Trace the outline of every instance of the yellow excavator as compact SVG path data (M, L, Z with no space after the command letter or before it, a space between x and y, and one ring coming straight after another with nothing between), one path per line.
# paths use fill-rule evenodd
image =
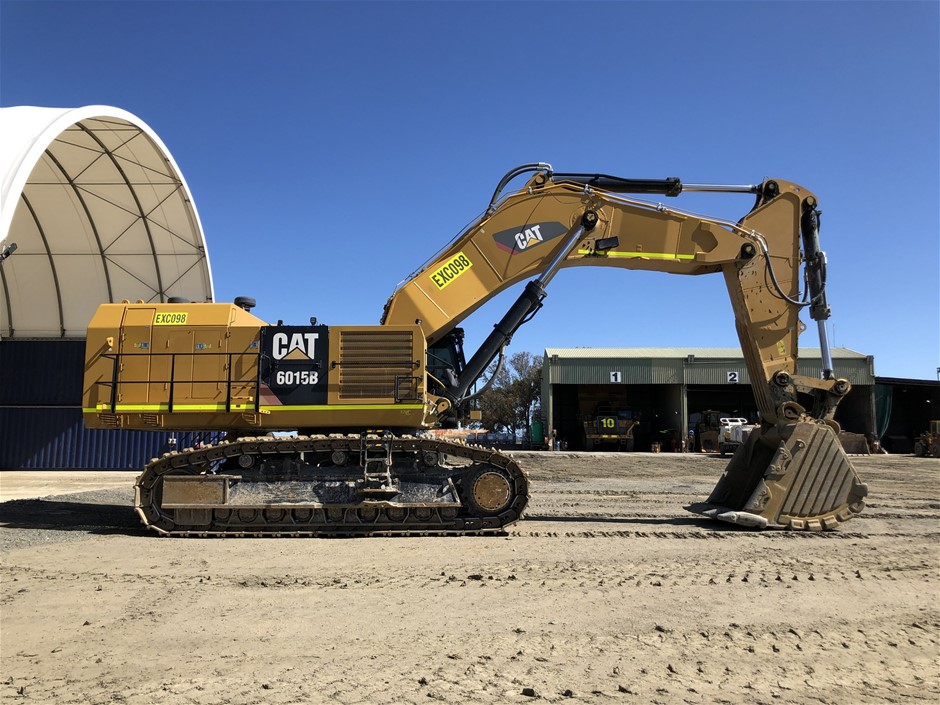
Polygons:
M210 430L225 440L169 452L147 464L136 483L136 508L145 525L162 534L200 536L462 534L499 533L522 517L530 495L527 475L512 457L497 451L439 439L422 431L455 423L479 392L486 369L501 356L514 333L542 307L550 281L566 266L602 266L686 274L723 274L762 422L737 451L708 500L686 507L692 512L747 527L827 530L861 512L867 491L839 443L834 411L851 386L834 375L824 322L830 315L825 292L826 260L818 241L819 212L814 194L795 183L770 178L757 185L683 184L679 179L637 180L594 174L556 172L546 163L519 166L502 177L484 213L392 293L376 326L271 325L251 314L254 300L239 297L232 303L144 302L101 305L88 328L82 416L89 428ZM696 215L646 199L651 195L677 197L686 192L740 192L753 194L757 202L740 221ZM477 351L466 360L460 322L493 296L524 279L529 282ZM819 379L798 375L798 338L803 307L818 324L825 373ZM524 186L510 191L509 183L524 175Z

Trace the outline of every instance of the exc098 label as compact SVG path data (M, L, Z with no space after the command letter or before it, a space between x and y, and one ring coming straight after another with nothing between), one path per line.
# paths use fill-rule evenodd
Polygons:
M431 273L429 277L439 290L443 289L470 268L472 267L472 263L466 255L462 252L458 252L451 259Z
M188 318L188 312L160 312L154 314L154 325L186 325Z

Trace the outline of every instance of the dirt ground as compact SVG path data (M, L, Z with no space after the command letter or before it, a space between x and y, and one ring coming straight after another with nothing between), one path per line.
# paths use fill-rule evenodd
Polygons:
M31 479L0 472L3 499L41 491L52 496L0 503L0 698L4 703L251 704L530 703L854 703L940 702L940 461L898 456L853 459L871 494L864 514L831 532L819 534L743 530L687 514L682 506L706 498L726 463L715 456L577 453L517 454L533 480L528 516L503 538L245 539L165 539L138 529L128 475Z

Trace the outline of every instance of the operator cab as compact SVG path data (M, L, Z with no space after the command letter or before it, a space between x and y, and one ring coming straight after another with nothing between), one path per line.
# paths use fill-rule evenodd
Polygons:
M432 394L442 396L446 388L456 386L460 375L465 367L465 358L463 348L464 330L460 328L455 328L427 348L427 355L428 391Z

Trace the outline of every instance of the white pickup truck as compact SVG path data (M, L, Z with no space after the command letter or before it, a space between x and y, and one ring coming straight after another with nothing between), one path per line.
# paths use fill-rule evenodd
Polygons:
M753 429L755 425L749 423L748 419L739 417L723 418L718 419L720 423L719 434L719 451L722 457L726 456L729 452L732 453L746 440L749 434Z

